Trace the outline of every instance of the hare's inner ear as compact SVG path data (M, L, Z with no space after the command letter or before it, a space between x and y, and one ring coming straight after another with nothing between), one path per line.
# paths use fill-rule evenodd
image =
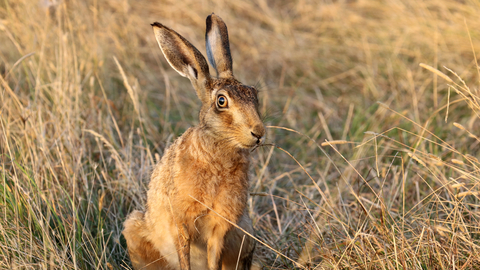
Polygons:
M202 54L188 41L176 32L168 28L157 22L152 24L152 25L156 39L161 50L171 67L177 71L181 75L190 79L198 95L202 102L208 102L209 96L205 87L206 83L210 78L208 65Z
M207 56L210 63L213 66L217 73L217 76L221 78L233 77L232 64L232 59L230 51L228 33L226 25L220 17L212 13L212 14L207 17L206 22L206 42Z

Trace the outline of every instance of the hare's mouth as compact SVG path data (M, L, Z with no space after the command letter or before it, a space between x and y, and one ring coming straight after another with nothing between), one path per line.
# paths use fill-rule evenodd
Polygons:
M251 150L251 152L252 152L258 148L259 147L263 145L263 142L259 142L259 143L246 144L242 143L240 144L242 148Z
M258 144L246 144L242 143L241 146L243 148L250 149L258 146Z

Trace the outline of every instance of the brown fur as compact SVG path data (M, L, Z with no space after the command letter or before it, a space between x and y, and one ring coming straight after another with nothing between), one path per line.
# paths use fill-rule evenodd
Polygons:
M217 16L213 14L207 18L207 52L211 63L217 71L219 78L210 77L208 65L199 51L176 32L158 23L152 24L159 46L172 67L182 75L190 79L202 103L202 108L199 115L200 124L189 129L166 150L164 155L153 171L149 185L146 213L135 211L125 220L123 233L127 241L128 250L134 269L236 269L238 260L238 269L251 269L255 241L224 219L234 223L253 235L253 228L246 209L248 196L249 178L248 174L250 150L262 142L265 129L258 112L257 89L240 84L233 76L227 29L225 23ZM216 103L221 95L225 98L228 105L224 108Z

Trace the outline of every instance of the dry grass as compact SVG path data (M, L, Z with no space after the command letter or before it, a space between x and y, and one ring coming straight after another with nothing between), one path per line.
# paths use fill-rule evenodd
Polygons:
M251 210L257 237L278 251L276 253L258 243L257 256L266 269L291 269L299 267L283 255L310 269L480 269L480 179L479 68L475 53L480 52L480 3L476 1L425 0L381 1L368 0L336 1L166 1L161 2L116 0L64 0L48 7L48 1L7 0L0 2L0 220L0 269L129 269L129 263L121 233L122 223L129 212L143 207L150 169L168 144L195 123L199 104L189 82L176 74L161 56L149 24L157 20L175 29L204 52L204 19L213 11L224 19L229 27L236 75L243 82L257 85L261 91L261 110L269 127L268 145L256 150L251 191L260 195L251 197Z

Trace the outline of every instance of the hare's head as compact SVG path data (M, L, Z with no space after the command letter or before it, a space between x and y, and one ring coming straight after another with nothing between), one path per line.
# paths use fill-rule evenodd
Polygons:
M230 52L227 28L222 19L213 13L206 19L206 41L207 55L210 63L216 71L218 77L211 77L208 65L202 54L189 42L176 32L157 22L152 24L156 39L165 57L169 63L180 75L189 78L198 96L202 103L202 107L199 115L200 121L200 126L205 133L226 144L239 148L252 148L262 143L266 131L258 111L258 99L257 90L251 86L244 85L234 78L232 68L232 60Z

